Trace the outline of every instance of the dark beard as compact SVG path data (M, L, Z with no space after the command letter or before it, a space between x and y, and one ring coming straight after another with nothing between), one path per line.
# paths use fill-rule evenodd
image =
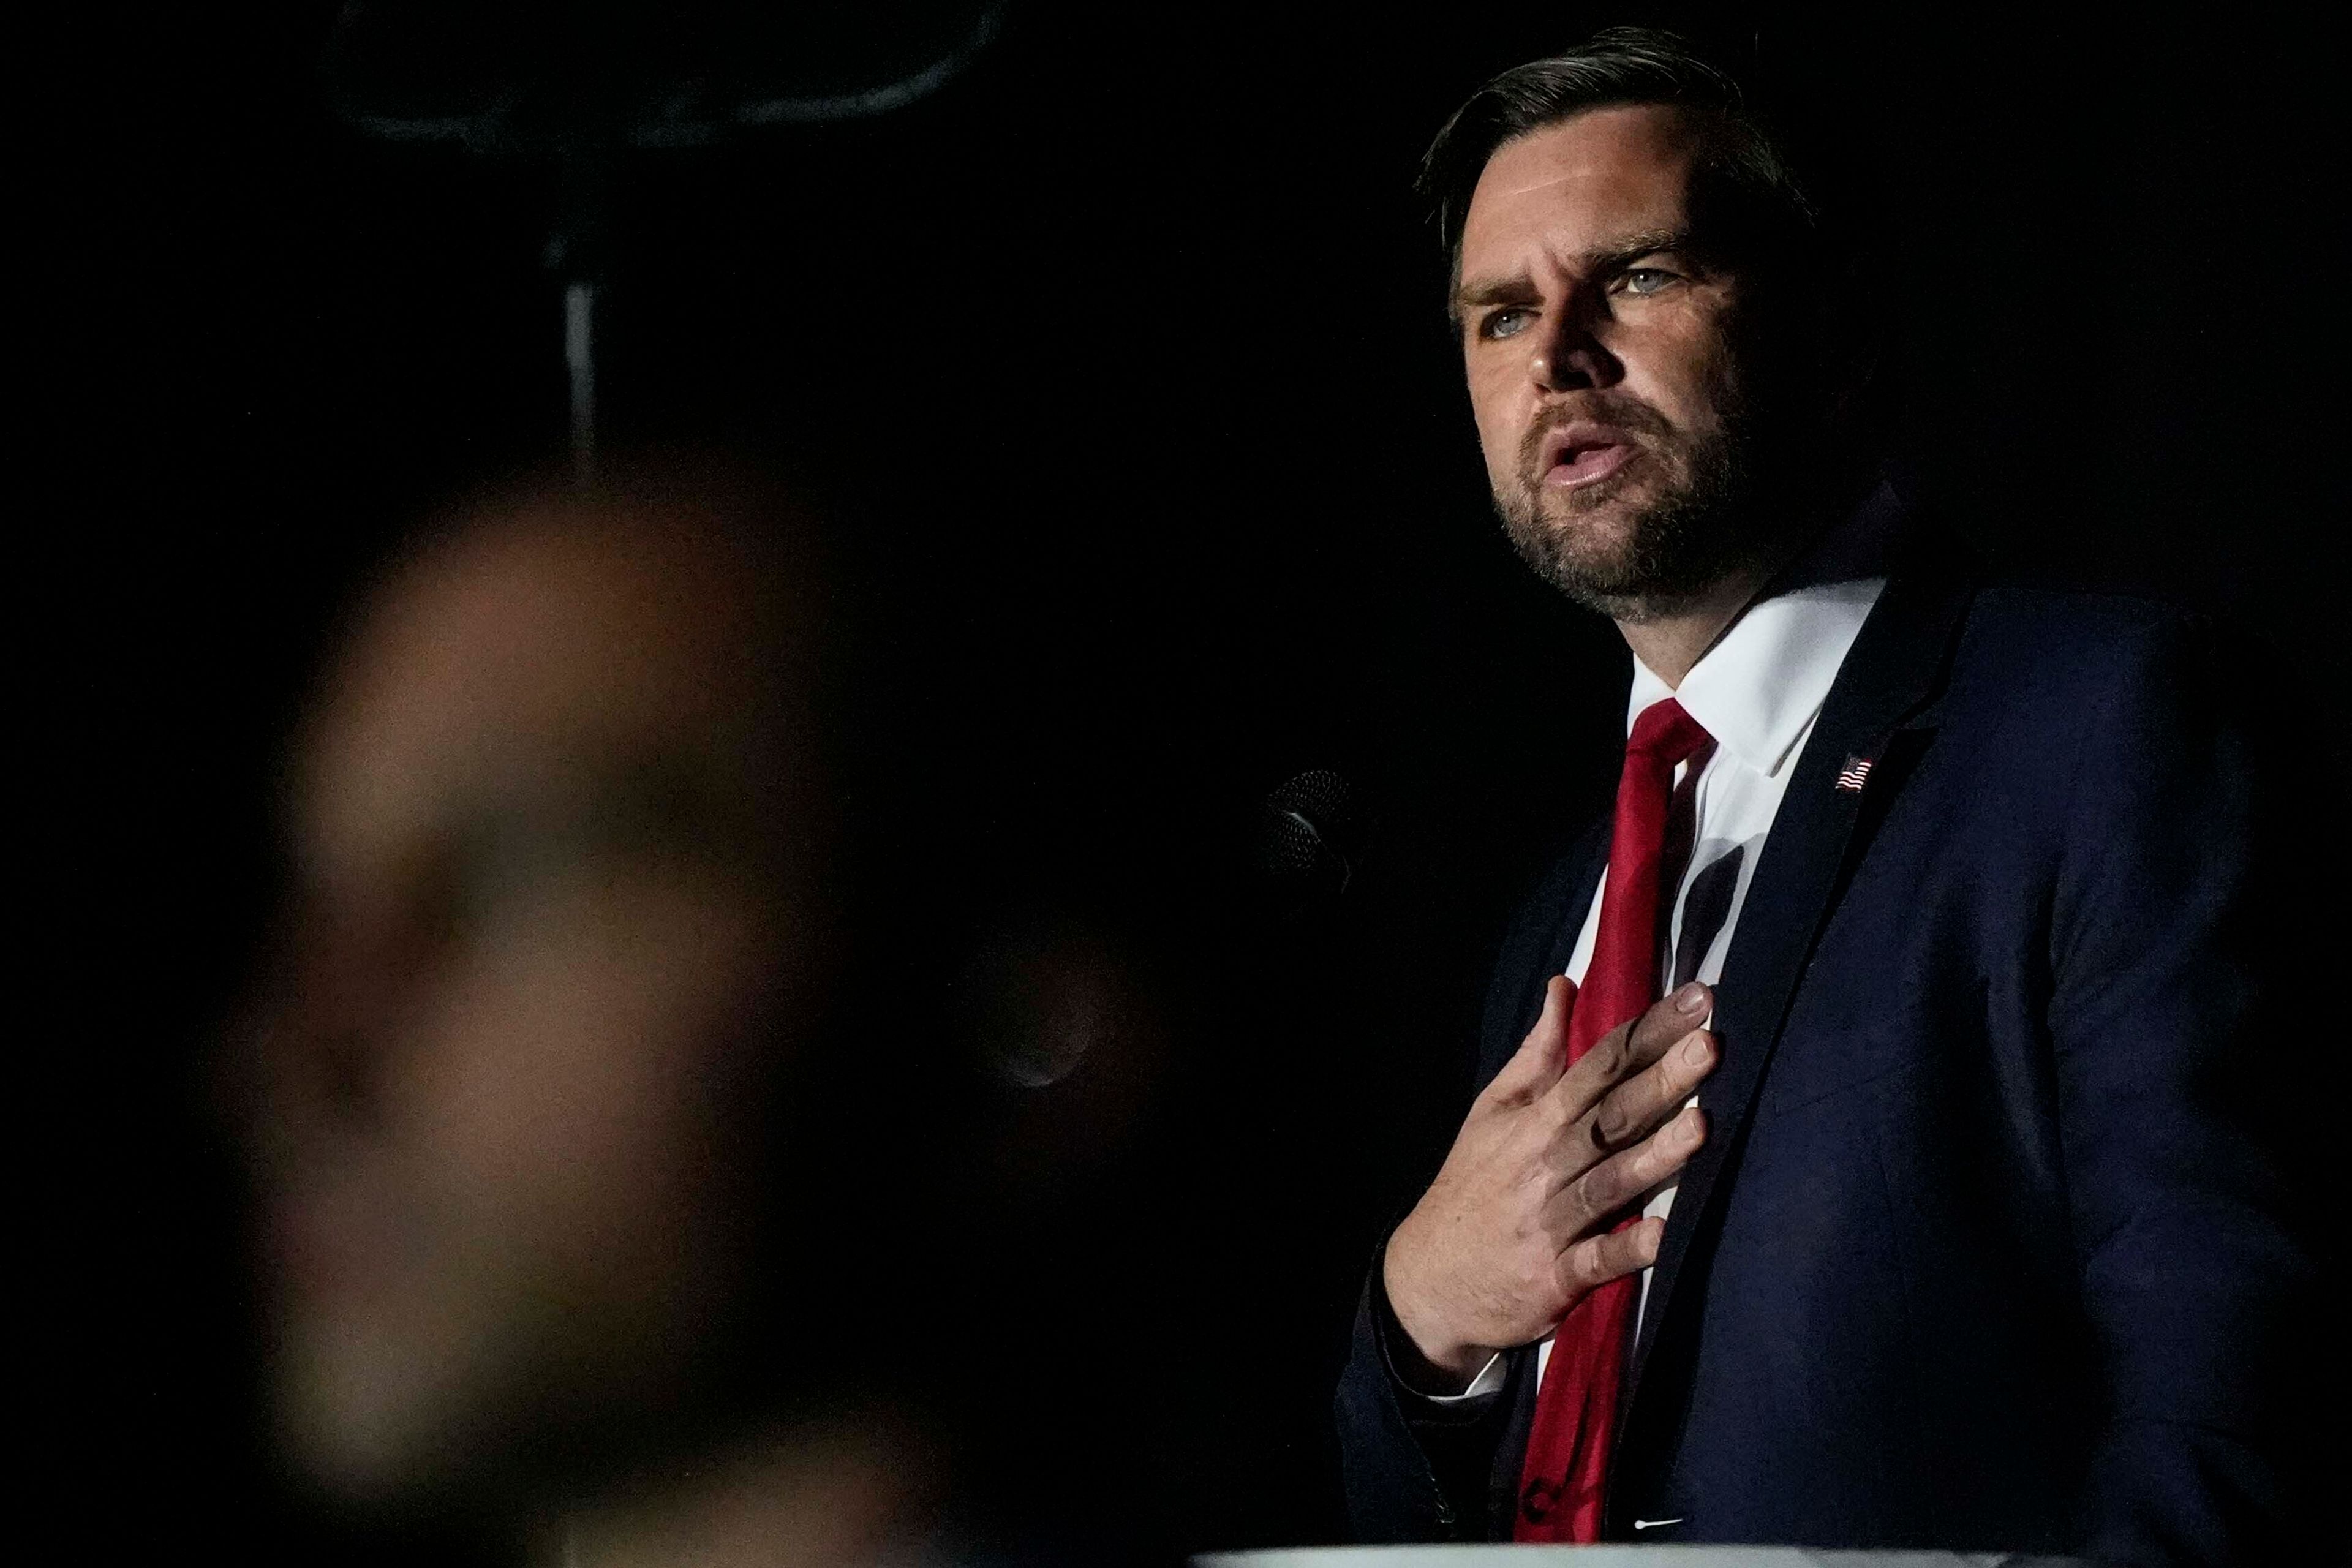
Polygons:
M1759 519L1742 517L1754 492L1754 443L1745 409L1726 409L1715 434L1691 442L1647 405L1602 397L1560 408L1525 435L1516 472L1518 483L1494 498L1507 537L1528 566L1573 601L1619 622L1639 623L1670 613L1678 605L1772 552ZM1542 438L1570 417L1600 419L1644 439L1639 462L1679 464L1664 490L1630 517L1626 537L1595 548L1590 531L1573 527L1575 510L1596 510L1609 503L1605 493L1593 498L1595 505L1572 510L1567 520L1547 513L1541 504L1540 462Z

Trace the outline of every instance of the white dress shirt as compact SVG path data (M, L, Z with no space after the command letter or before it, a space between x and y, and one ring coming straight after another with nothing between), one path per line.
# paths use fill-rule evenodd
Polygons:
M1835 676L1885 583L1875 568L1885 506L1874 504L1824 542L1793 580L1806 584L1750 605L1674 689L1636 659L1628 706L1627 731L1652 704L1673 697L1717 742L1694 787L1691 851L1675 899L1660 960L1661 994L1694 979L1712 985L1719 978L1764 841ZM1606 876L1604 870L1564 973L1580 984L1594 952ZM1506 1374L1500 1355L1492 1359L1463 1394L1443 1403L1486 1396L1501 1389ZM1677 1184L1670 1181L1651 1196L1642 1212L1663 1218L1672 1207ZM1538 1380L1548 1366L1552 1343L1547 1339L1538 1346ZM1643 1269L1641 1309L1645 1310L1652 1270ZM1686 763L1675 772L1678 793L1685 783Z

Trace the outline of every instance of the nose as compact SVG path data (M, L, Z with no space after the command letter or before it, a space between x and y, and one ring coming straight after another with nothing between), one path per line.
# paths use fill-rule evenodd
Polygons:
M1543 390L1557 392L1585 390L1612 384L1622 375L1622 365L1607 350L1580 310L1570 309L1547 312L1538 324L1528 369L1531 379Z

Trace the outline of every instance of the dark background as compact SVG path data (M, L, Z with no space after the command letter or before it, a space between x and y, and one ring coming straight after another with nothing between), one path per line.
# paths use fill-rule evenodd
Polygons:
M1034 0L963 79L892 119L625 157L613 167L600 391L613 443L723 438L783 468L831 518L870 646L883 792L902 808L867 874L908 914L906 964L943 994L976 944L1012 923L1073 920L1123 954L1171 1043L1118 1162L1053 1206L1015 1262L1069 1289L1003 1391L1002 1442L1049 1431L1108 1459L1072 1485L1130 1491L1139 1529L1182 1547L1324 1539L1338 1531L1323 1414L1360 1268L1457 1118L1484 963L1514 899L1611 786L1625 675L1620 645L1525 574L1494 527L1439 299L1434 237L1408 186L1428 133L1479 79L1614 19L1681 24L1755 68L1801 133L1885 193L1897 458L1915 494L2004 567L2143 584L2230 613L2273 638L2277 679L2312 693L2314 780L2333 799L2347 666L2341 615L2339 119L2309 41L1937 8L1840 16L1696 7L1083 5ZM369 139L329 111L318 72L333 6L105 10L32 48L20 170L17 497L28 845L60 878L34 942L25 1089L38 1295L61 1306L36 1373L58 1376L58 1507L137 1546L232 1542L251 1560L318 1552L323 1527L288 1510L261 1456L232 1162L203 1084L268 910L278 748L342 604L400 532L449 496L561 457L565 420L559 281L541 263L558 203L549 165ZM1360 878L1339 905L1287 924L1266 920L1250 871L1252 814L1268 788L1309 765L1348 773L1378 826Z

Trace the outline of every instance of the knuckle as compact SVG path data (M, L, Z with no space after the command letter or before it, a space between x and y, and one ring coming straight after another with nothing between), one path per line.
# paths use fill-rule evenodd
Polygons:
M1580 1243L1570 1248L1559 1258L1557 1268L1557 1283L1567 1294L1579 1294L1590 1286L1591 1248L1589 1243Z
M1612 1082L1622 1074L1632 1055L1632 1029L1621 1027L1605 1037L1595 1048L1594 1054L1603 1061L1603 1076Z
M1642 1152L1643 1178L1645 1184L1661 1179L1672 1173L1682 1163L1679 1151L1668 1145L1662 1132L1653 1135L1646 1142Z
M1567 1067L1552 1088L1552 1093L1557 1097L1570 1097L1581 1095L1584 1086L1591 1080L1593 1074L1593 1058L1590 1052Z
M1624 1230L1612 1232L1603 1238L1607 1262L1607 1271L1612 1277L1630 1271L1635 1260L1633 1238L1637 1233L1630 1227Z
M1580 1098L1589 1100L1603 1089L1611 1080L1611 1059L1604 1043L1595 1046L1576 1062L1563 1079L1564 1085L1573 1083L1573 1090Z
M1682 1052L1675 1050L1669 1053L1661 1062L1656 1070L1661 1083L1675 1098L1685 1094L1705 1077L1705 1067L1684 1061Z
M1573 1184L1576 1205L1585 1215L1596 1218L1604 1214L1613 1205L1613 1183L1609 1164L1594 1166Z

